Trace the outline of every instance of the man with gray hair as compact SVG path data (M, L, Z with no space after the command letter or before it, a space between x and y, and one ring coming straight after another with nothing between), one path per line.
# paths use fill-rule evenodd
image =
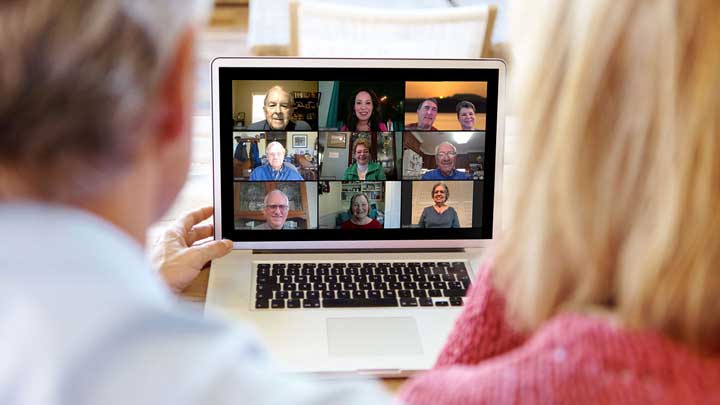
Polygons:
M298 131L311 130L310 126L307 122L299 120L295 121L291 120L294 108L294 99L291 93L280 86L273 86L267 91L264 99L263 108L266 118L267 119L253 123L247 128L250 130L273 130Z
M267 194L264 199L264 212L263 212L266 222L255 228L255 229L266 230L277 230L286 229L287 219L289 208L289 200L286 194L280 190L274 189Z
M250 177L250 181L302 181L303 179L294 166L284 161L286 152L281 143L274 141L268 144L266 148L267 163L252 170Z
M0 401L5 405L28 404L155 404L382 403L388 400L374 384L317 382L276 372L255 336L243 327L181 307L169 290L179 291L188 286L208 261L228 253L232 246L229 240L201 242L214 234L213 226L199 224L213 213L209 206L184 216L165 233L152 257L157 266L154 270L143 251L148 226L161 218L185 183L190 161L191 142L190 119L193 99L194 41L202 7L206 13L210 2L165 0L82 0L66 2L51 0L19 0L0 2L0 216L0 304L1 366Z
M456 169L456 165L457 149L452 143L445 141L436 146L435 151L435 157L436 169L431 170L423 174L421 178L423 180L466 180L471 179L470 175Z

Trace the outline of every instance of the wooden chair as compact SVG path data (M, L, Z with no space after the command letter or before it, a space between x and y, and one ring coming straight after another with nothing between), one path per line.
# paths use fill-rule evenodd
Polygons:
M491 5L481 5L447 8L415 8L411 9L383 8L372 8L350 5L290 0L290 55L306 57L364 57L387 58L477 58L488 54L497 7Z

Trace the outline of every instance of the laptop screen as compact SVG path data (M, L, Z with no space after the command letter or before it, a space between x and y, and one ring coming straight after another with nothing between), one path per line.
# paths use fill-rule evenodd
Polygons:
M493 225L499 70L487 68L418 68L302 67L218 67L219 152L222 219L222 236L237 242L454 239L492 239Z

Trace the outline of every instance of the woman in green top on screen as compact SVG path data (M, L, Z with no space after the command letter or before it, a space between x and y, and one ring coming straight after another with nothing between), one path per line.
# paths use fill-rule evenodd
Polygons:
M353 150L355 161L351 166L347 168L343 176L342 180L386 180L384 169L380 163L370 161L370 144L369 140L362 138L358 138L353 145Z

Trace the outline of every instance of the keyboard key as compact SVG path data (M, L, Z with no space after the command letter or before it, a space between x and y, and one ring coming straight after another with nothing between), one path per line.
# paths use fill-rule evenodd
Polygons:
M305 298L305 294L304 291L294 291L291 293L291 297L294 299L301 299Z
M443 291L434 289L428 291L428 295L431 297L442 297L442 292Z
M287 291L294 291L297 289L296 284L292 283L286 283L282 285L282 290Z
M308 281L308 276L304 276L300 275L299 276L295 276L295 280L293 280L297 283L307 283Z
M285 275L285 269L283 268L273 268L270 274L273 276L280 276Z
M306 298L309 299L319 299L320 297L320 293L317 291L308 291L306 294Z
M425 290L429 290L432 289L432 284L429 282L419 282L418 285L419 289Z
M300 274L301 274L300 270L295 268L289 268L288 270L287 268L286 274L289 276L296 276Z
M412 281L417 282L426 282L427 280L426 276L421 274L417 274L412 276Z
M301 272L302 275L307 276L316 276L316 272L314 268L303 268Z
M445 290L444 289L443 294L445 297L462 297L465 295L465 291L463 290Z
M268 292L280 290L280 285L278 284L257 284L256 287L256 291L259 292Z
M285 299L289 298L289 293L286 291L276 291L275 294L275 298L278 299Z
M416 307L418 306L418 302L416 298L411 298L403 297L401 298L400 299L400 306L405 307Z
M461 297L450 297L449 300L451 305L454 306L461 306L463 305L463 301Z
M394 298L384 298L382 299L326 299L322 300L323 307L328 308L357 307L398 307L398 300Z
M361 290L357 290L352 292L352 297L355 299L367 298L367 296L366 291Z
M389 289L398 290L402 289L402 284L398 282L390 282L389 284L388 282Z
M271 308L285 308L285 301L280 299L276 299L271 301Z
M301 307L301 303L300 299L291 299L287 301L287 308L299 308Z
M340 299L350 299L350 292L348 291L338 291L337 294L337 298Z
M411 282L406 282L404 283L403 284L403 289L408 290L414 290L418 289L418 287L417 283Z
M420 297L419 299L418 297L419 305L422 306L433 306L433 302L432 298L426 297Z
M280 283L292 283L293 281L293 277L289 275L283 275L278 278ZM258 283L260 283L259 280Z
M261 300L266 300L271 298L272 292L266 291L260 291L256 293L256 299Z
M368 298L372 298L370 299L377 298L382 298L379 290L370 290L372 291L368 291Z
M339 282L344 283L349 283L353 282L353 277L350 275L340 275L339 278Z
M372 289L372 285L369 283L359 283L359 289L364 290L370 290Z
M449 303L446 301L436 301L435 304L435 306L441 307L445 307L449 306Z
M284 263L274 263L273 265L272 263L272 268L275 269L284 269L286 268L286 264Z
M413 293L415 297L422 298L428 297L427 292L428 291L422 290L414 290Z
M327 290L327 287L325 283L315 283L312 285L312 289L318 291L323 291Z
M396 292L393 290L387 290L383 292L384 299L385 298L396 298L397 296Z
M320 300L316 299L306 299L302 301L302 304L303 308L320 308Z
M357 287L355 283L345 283L344 282L343 287L344 290L353 291L357 289Z
M259 309L262 308L269 308L269 300L265 299L257 299L256 302L255 307Z
M312 287L310 283L302 283L298 284L298 289L303 291L307 291L312 290Z
M447 289L447 285L445 282L439 281L437 282L433 282L433 288L442 290Z
M334 299L335 297L335 292L333 291L322 291L322 298L327 299Z
M408 290L399 290L398 293L399 297L404 298L408 298L412 297L412 291Z

